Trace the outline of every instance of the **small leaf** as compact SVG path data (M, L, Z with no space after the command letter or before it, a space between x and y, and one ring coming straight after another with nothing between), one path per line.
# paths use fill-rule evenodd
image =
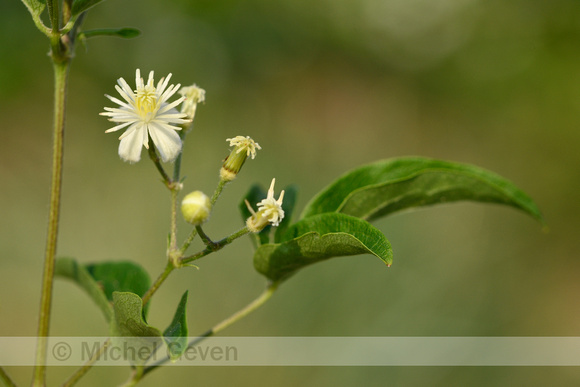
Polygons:
M281 243L261 245L254 255L254 266L257 271L273 281L285 280L298 270L311 264L334 257L364 254L373 254L390 266L392 262L392 250L389 242L381 232L366 221L347 215L336 213L326 213L304 219L289 227L283 238Z
M97 29L84 31L79 34L79 39L86 39L98 36L110 36L124 38L133 38L138 36L141 34L140 30L133 28L121 28L117 29Z
M111 322L113 315L113 309L111 303L109 302L112 298L108 299L102 287L97 282L94 277L90 274L84 265L80 265L77 261L71 258L57 258L55 266L55 276L58 276L70 279L77 283L82 289L84 289L95 303L101 310L105 316L107 322Z
M298 191L298 187L293 184L284 188L285 193L283 199L282 208L284 211L284 218L276 228L275 235L275 242L280 242L287 229L288 229L291 223L293 213L297 198Z
M71 10L72 16L76 16L103 1L104 0L73 0L72 8Z
M157 329L147 324L143 317L142 300L138 295L130 292L113 292L113 297L114 319L111 325L111 335L116 339L113 339L113 345L123 348L123 353L131 357L128 359L132 364L139 365L143 365L155 351L162 341L161 336L161 332Z
M163 338L167 346L170 357L172 361L177 359L184 353L187 348L187 343L188 331L186 315L186 309L188 294L187 290L183 295L175 313L173 320L163 334Z
M136 294L141 298L149 288L151 284L150 278L148 274L142 266L136 263L128 261L120 261L118 262L112 261L110 262L103 262L86 265L87 270L90 274L101 286L107 298L113 302L113 292L131 292ZM149 305L148 303L144 311L146 313Z
M44 0L22 0L22 1L29 11L34 18L39 18L39 17L42 13L46 7L46 1Z
M490 171L470 165L416 157L384 160L358 168L349 172L334 182L312 199L303 212L302 219L318 214L335 211L370 220L409 208L465 200L503 204L522 210L542 222L542 217L535 203L522 191L509 181Z

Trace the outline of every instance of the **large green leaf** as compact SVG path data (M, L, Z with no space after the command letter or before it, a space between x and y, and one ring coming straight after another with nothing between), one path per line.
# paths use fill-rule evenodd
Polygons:
M85 266L80 264L75 260L71 258L57 258L55 266L55 276L58 276L72 280L78 284L83 289L84 289L95 303L101 310L105 316L107 322L111 322L113 315L113 309L111 305L112 297L108 299L103 289L103 288L88 271Z
M92 275L94 279L100 283L107 297L111 302L113 299L113 292L117 291L122 292L132 292L142 297L149 288L151 284L150 278L148 274L142 266L136 263L128 261L112 261L108 262L102 262L86 265L87 271Z
M365 221L351 216L337 213L326 213L304 219L289 227L282 239L281 243L273 244L266 244L259 247L254 256L254 265L257 271L273 281L285 280L298 270L311 264L334 257L364 254L373 254L390 266L392 259L392 252L390 244L383 234L377 229Z
M111 325L112 345L117 346L123 350L122 352L133 365L143 365L155 351L162 341L161 336L161 332L157 329L147 324L143 317L142 300L138 295L130 292L113 292L113 298L114 318Z
M417 157L408 157L384 160L355 169L342 176L312 199L303 212L302 218L329 212L339 212L370 220L409 208L463 200L467 200L508 205L524 211L540 221L542 217L535 203L522 191L511 182L490 171L471 165Z
M187 290L183 295L177 308L173 319L171 323L163 333L163 338L168 348L168 352L172 361L173 360L177 359L183 354L187 348L188 327L187 326L186 309L188 294Z
M102 262L86 265L87 270L100 285L103 289L106 296L110 301L113 301L113 292L132 292L142 297L150 287L151 283L149 275L141 265L130 261L111 261L109 262ZM143 309L146 317L149 306L149 302Z

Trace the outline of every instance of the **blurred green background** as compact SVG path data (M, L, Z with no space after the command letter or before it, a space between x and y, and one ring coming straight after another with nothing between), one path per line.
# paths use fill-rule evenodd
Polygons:
M268 304L224 333L233 336L580 336L580 263L578 259L580 135L580 2L571 0L540 1L416 0L297 0L195 1L109 0L90 11L84 28L136 27L144 33L136 39L97 38L78 48L71 72L59 256L72 256L85 263L123 258L140 262L154 278L162 270L169 219L169 196L147 158L135 165L124 164L117 156L118 135L103 133L111 125L99 115L119 76L133 82L135 68L161 76L173 72L173 82L196 83L207 90L207 102L198 108L194 132L187 138L183 163L186 190L214 191L221 160L228 154L227 137L250 135L264 148L223 193L206 231L216 239L241 227L236 205L253 182L267 184L276 176L278 188L294 182L301 187L298 210L319 190L348 169L383 158L406 155L419 155L477 164L509 178L533 197L542 209L551 231L547 233L525 214L506 207L463 203L398 214L376 223L393 245L396 260L389 270L374 256L340 258L309 267L284 284ZM2 0L0 7L0 247L0 336L34 336L36 331L50 176L52 79L46 39L35 29L24 6L18 0ZM141 385L332 386L447 385L579 385L580 369L572 367L254 367L163 368L149 375ZM191 335L200 333L247 303L261 291L265 281L253 270L250 242L246 239L199 263L200 270L185 269L173 274L151 303L150 324L165 328L184 290L190 289L188 316ZM56 282L51 332L55 335L107 335L107 329L98 310L70 282ZM126 379L128 370L96 368L78 385L85 386L117 385ZM9 368L9 373L22 385L30 383L30 368ZM73 368L50 369L51 386L72 373ZM188 229L181 223L182 237Z

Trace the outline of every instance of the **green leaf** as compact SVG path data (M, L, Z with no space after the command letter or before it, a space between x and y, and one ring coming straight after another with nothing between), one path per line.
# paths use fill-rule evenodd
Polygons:
M314 197L302 213L302 218L307 218L318 214L330 212L339 212L369 220L388 215L394 212L409 208L463 200L503 204L522 210L543 223L539 209L531 199L511 182L490 171L471 165L417 157L409 157L384 160L355 169L345 174Z
M71 12L72 16L76 16L103 1L104 0L73 0Z
M188 331L186 315L186 308L188 296L188 290L183 295L177 308L173 319L171 323L163 333L163 338L168 348L168 352L172 361L177 359L184 353L187 348L187 343Z
M254 255L254 268L272 281L280 281L288 278L300 269L311 264L334 257L364 254L372 254L384 261L389 267L392 262L392 250L389 242L381 232L366 221L347 215L336 213L326 213L304 219L289 227L282 239L282 243L261 245Z
M123 38L133 38L138 36L142 33L140 30L133 28L120 28L116 29L96 29L84 31L79 34L79 39L86 39L98 36L111 36Z
M111 303L109 302L112 298L108 299L102 287L97 282L93 276L89 273L85 266L80 264L71 258L57 258L55 265L55 276L58 276L72 280L78 284L81 288L85 290L90 297L101 310L105 317L107 322L111 322L113 315L113 309Z
M109 301L113 301L113 292L131 292L136 294L141 297L144 295L151 285L150 277L143 267L136 263L128 261L112 261L110 262L103 262L85 265L88 272L100 285ZM149 303L144 310L147 313Z
M39 18L42 13L46 7L46 1L44 0L22 0L22 1L29 11L33 17L34 18Z
M161 332L157 329L147 324L143 317L142 300L138 295L130 292L113 292L113 298L114 318L111 325L111 335L113 338L112 344L123 349L123 353L132 357L128 359L132 364L139 365L144 364L153 353L162 341L161 336Z

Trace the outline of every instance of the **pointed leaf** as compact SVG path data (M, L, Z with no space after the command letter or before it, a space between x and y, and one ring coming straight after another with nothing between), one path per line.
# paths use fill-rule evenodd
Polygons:
M138 36L141 34L140 30L133 28L120 28L116 29L97 29L84 31L78 35L80 39L86 39L98 36L111 36L125 38L133 38Z
M408 208L464 200L503 204L511 206L524 211L541 222L542 217L535 203L522 191L509 181L490 171L470 165L416 157L384 160L358 168L344 175L314 197L303 212L302 217L306 218L318 214L335 211L370 220Z
M188 290L183 295L177 308L173 319L171 323L163 333L163 338L168 348L168 352L172 361L177 359L184 353L187 348L187 343L188 331L186 313L186 308L188 296Z
M75 260L71 258L58 258L55 265L55 276L58 276L72 280L78 284L81 288L85 290L98 307L100 308L104 315L107 322L111 322L113 315L113 309L110 302L112 298L108 299L102 287L88 271L85 266L80 264Z
M161 332L157 329L147 324L143 317L142 300L138 295L130 292L113 292L113 298L114 318L111 325L111 336L113 336L113 345L119 346L125 351L121 352L133 357L128 359L132 364L139 365L144 364L153 353L162 341L161 336Z
M103 1L104 0L73 0L72 8L71 12L72 16L76 16L94 6L99 3Z
M281 243L263 245L259 247L254 256L254 266L257 271L273 281L285 280L298 270L311 264L334 257L364 254L373 254L390 266L392 262L392 252L390 244L383 234L377 229L365 221L351 216L337 213L328 213L313 216L302 220L289 227L283 238Z

